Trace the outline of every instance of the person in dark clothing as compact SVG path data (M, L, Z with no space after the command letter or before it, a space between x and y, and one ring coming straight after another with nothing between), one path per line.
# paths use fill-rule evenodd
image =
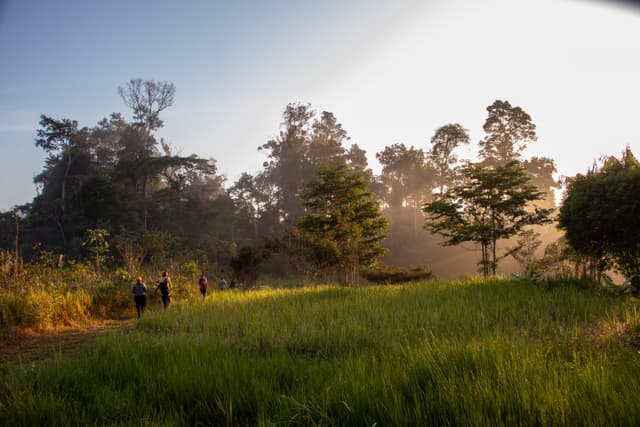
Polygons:
M204 274L202 274L199 280L199 284L200 292L204 300L205 297L207 292L208 285L208 281Z
M162 273L162 278L159 280L155 290L155 294L160 290L162 298L164 309L168 308L171 302L171 292L172 288L170 279L168 274L166 271Z
M138 317L139 319L144 311L146 304L146 295L147 289L146 285L142 282L142 277L139 276L136 281L132 288L132 292L134 296L134 299L136 306Z

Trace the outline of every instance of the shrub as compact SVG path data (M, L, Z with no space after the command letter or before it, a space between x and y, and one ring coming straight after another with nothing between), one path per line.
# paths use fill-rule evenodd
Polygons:
M103 317L111 313L121 312L131 307L132 301L131 286L118 283L109 283L96 286L90 290L91 299L90 312L94 315Z
M92 301L90 295L84 290L81 289L73 292L66 292L59 300L60 304L58 308L59 310L56 317L56 323L59 319L65 326L72 326L76 324L85 322L90 319L90 308Z
M363 271L362 274L367 280L374 283L387 284L396 284L433 278L432 272L423 267L417 267L409 269L405 269L388 266L380 265L376 267L368 269Z
M32 325L37 316L37 308L32 299L31 299L25 294L20 295L14 292L9 292L5 291L0 293L0 323L3 327L23 325L28 326Z
M87 321L90 316L89 308L91 304L91 298L85 290L69 291L61 293L38 290L30 290L24 293L8 292L1 292L0 297L0 327L11 327L18 326L36 329L42 329L61 325L70 326Z

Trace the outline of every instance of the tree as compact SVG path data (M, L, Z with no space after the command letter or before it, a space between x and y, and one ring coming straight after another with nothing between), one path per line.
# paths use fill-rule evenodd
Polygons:
M98 173L102 175L107 175L112 174L119 160L119 155L120 145L129 125L120 113L112 113L109 118L103 118L91 131L89 138L89 144L95 156L95 161Z
M262 247L246 246L241 246L236 253L231 259L230 264L234 277L242 288L249 288L253 286L258 278L260 272L260 268L263 262L268 258L269 254Z
M36 146L43 148L48 154L43 171L35 177L34 181L41 190L39 194L34 201L33 208L39 210L39 218L43 227L46 223L54 224L59 236L55 241L55 245L61 245L60 249L68 249L69 235L73 233L77 215L72 206L74 197L81 187L84 177L91 173L92 167L91 156L87 140L88 130L84 128L80 129L76 121L68 119L56 120L41 114L40 121L41 129L37 130Z
M628 278L640 272L640 171L640 165L627 146L620 161L613 156L606 159L602 167L598 170L591 171L585 175L579 175L569 180L566 196L561 207L558 219L560 228L564 230L567 241L579 254L585 255L595 260L592 264L596 270L590 276L597 279L598 274L606 264L606 258L611 257L619 271ZM636 289L640 289L640 277L636 276L632 282Z
M507 253L515 259L522 268L522 273L526 275L532 273L535 260L535 254L537 250L542 243L540 239L540 233L535 232L533 229L527 229L519 233L515 247L509 249Z
M309 135L311 131L312 121L315 113L309 104L288 104L283 114L283 120L279 136L262 145L258 150L268 150L268 162L264 163L266 176L277 187L277 202L281 221L293 223L302 213L302 208L299 198L307 175L308 165L307 156Z
M315 121L312 126L312 133L308 148L307 157L309 162L313 169L309 172L315 172L315 167L336 161L344 161L345 148L342 144L350 139L342 126L331 112L322 111L319 120Z
M359 266L372 266L377 258L386 251L381 245L388 222L382 216L379 208L373 199L373 195L367 189L368 183L362 174L345 165L339 165L334 167L321 167L316 174L316 180L308 184L302 196L307 214L300 218L297 224L297 229L307 240L310 246L320 246L324 249L318 251L325 256L329 253L329 262L325 261L326 266L334 266L342 272L342 282L346 287L358 284Z
M152 80L132 79L127 83L125 87L119 87L118 92L125 104L133 110L133 116L136 123L144 128L147 135L163 126L163 121L158 117L161 112L173 104L175 93L175 87L172 83L164 81L156 82Z
M434 164L436 176L436 181L440 194L444 193L444 188L449 184L452 173L452 166L456 164L459 159L453 153L456 148L465 144L469 144L470 139L467 130L463 128L460 124L448 124L438 128L431 139L432 148L427 155L429 160Z
M377 153L376 157L382 166L381 180L386 188L386 193L383 198L391 208L411 207L416 209L430 190L424 190L431 178L431 170L426 166L424 150L412 147L408 148L403 143L396 143Z
M152 177L155 164L148 159L153 153L156 142L151 133L163 126L163 122L159 117L160 112L171 106L175 95L175 86L167 81L156 82L152 80L132 79L127 83L126 87L119 87L118 92L126 105L132 109L136 127L141 128L142 149L138 151L142 154L140 169L142 173L142 191L144 200L143 209L143 222L144 230L148 230L148 211L147 200L149 195L148 190L149 179Z
M547 157L539 157L533 156L530 160L525 160L523 163L524 168L528 171L531 177L531 183L537 187L541 191L546 192L546 197L541 205L551 208L555 207L555 195L553 190L558 188L557 183L553 176L553 174L557 172L554 160Z
M317 117L310 104L291 104L286 105L279 135L261 146L259 150L267 151L268 161L264 163L265 171L261 174L267 187L275 189L279 223L292 225L303 213L300 197L306 183L312 180L317 169L321 166L343 164L348 163L361 170L366 170L366 158L363 151L354 143L349 151L343 146L349 139L346 131L332 113L324 111Z
M346 163L350 165L355 170L363 173L367 181L372 181L373 175L372 169L368 168L368 164L366 156L366 151L358 146L357 144L352 144L349 150L346 152L345 157Z
M104 260L104 255L109 251L109 245L106 238L109 236L109 232L104 229L87 229L83 240L82 245L88 248L88 249L93 255L97 273L100 274L102 261Z
M480 156L484 163L494 166L503 165L508 161L520 159L522 151L526 148L527 143L537 140L535 125L529 115L519 107L512 107L508 101L497 100L487 108L488 116L483 126L486 137L480 141Z
M276 211L274 190L264 178L264 173L255 177L247 173L243 173L240 177L229 190L229 195L233 200L237 210L236 214L240 220L245 222L251 228L253 237L257 238L269 231L269 225L273 226L275 221L272 220L270 224L264 222L269 222L269 218L273 219L275 211ZM262 230L262 225L266 225L266 230Z
M525 226L548 223L551 210L532 206L531 203L542 198L545 194L539 191L531 184L529 175L518 161L512 161L495 169L479 164L470 164L462 170L463 177L462 181L449 189L432 202L425 204L423 210L428 216L424 226L446 238L445 245L457 245L467 241L479 244L482 252L481 264L483 275L495 274L499 259L497 255L497 240L509 238L519 233Z
M61 210L64 212L67 192L67 182L74 159L73 152L73 147L78 144L80 137L79 133L78 122L74 120L66 119L56 120L41 114L40 121L41 128L37 132L36 146L43 148L49 155L49 160L50 164L54 162L60 163L64 158L64 172L61 180L60 189Z

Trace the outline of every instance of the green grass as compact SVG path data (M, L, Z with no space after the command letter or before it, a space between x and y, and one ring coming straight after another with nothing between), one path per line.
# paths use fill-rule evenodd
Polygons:
M110 336L72 360L62 358L50 366L9 369L0 388L0 425L381 425L567 425L637 425L640 419L640 357L632 339L638 332L640 321L636 300L618 299L563 285L544 289L513 281L485 281L472 279L458 282L427 282L396 286L348 289L328 286L308 288L215 293L204 303L196 298L165 311L151 312L130 332Z

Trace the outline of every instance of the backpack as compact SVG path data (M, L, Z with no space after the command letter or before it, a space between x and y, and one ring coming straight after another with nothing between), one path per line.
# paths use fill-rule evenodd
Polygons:
M169 288L167 279L165 279L159 283L159 288L163 296L168 296L169 294Z

